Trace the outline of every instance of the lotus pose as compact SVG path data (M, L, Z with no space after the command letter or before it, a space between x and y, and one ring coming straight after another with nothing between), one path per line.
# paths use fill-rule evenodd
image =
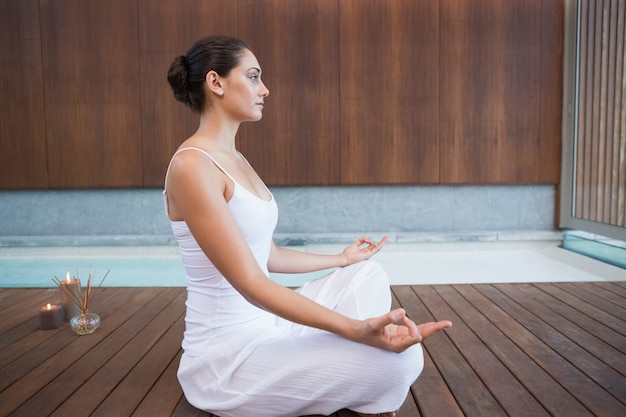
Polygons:
M184 350L178 371L178 378L188 401L196 407L223 417L327 415L346 407L360 415L394 416L423 367L421 340L452 324L446 321L415 325L401 308L390 312L391 300L388 278L382 267L370 258L385 245L386 237L377 243L363 236L336 255L313 254L277 247L272 239L277 220L277 206L272 194L236 147L236 134L241 123L260 120L269 91L261 80L262 70L255 56L242 40L214 35L197 41L185 55L174 59L167 75L175 97L200 115L199 127L194 134L183 142L172 158L166 175L164 192L166 212L178 243L187 278L186 327L182 344ZM310 281L297 290L282 286L269 278L269 272L302 273L331 268L337 268L325 277Z

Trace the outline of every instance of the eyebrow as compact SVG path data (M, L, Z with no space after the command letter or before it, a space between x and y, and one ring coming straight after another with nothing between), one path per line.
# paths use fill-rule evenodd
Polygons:
M247 70L255 70L260 73L262 72L260 68L254 67L252 67Z

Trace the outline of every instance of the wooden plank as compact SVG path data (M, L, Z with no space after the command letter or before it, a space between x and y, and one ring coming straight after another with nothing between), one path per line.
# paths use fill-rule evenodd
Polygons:
M110 304L97 304L97 310L102 313L102 323L97 332L87 336L76 336L68 329L57 334L55 341L59 341L52 354L29 373L24 375L16 382L0 393L0 414L12 412L14 416L31 416L41 414L46 410L51 411L85 381L85 374L100 367L101 363L110 357L108 349L115 348L118 341L115 337L107 337L121 326L134 326L134 321L128 321L128 312L144 310L163 290L159 288L149 288L141 291L130 289L115 293L117 297ZM50 383L61 374L73 376L59 379L55 385ZM83 360L84 355L89 354L90 360ZM109 309L114 311L108 315ZM122 304L125 308L119 308ZM19 410L14 410L19 406Z
M181 288L172 288L164 291L158 302L152 302L145 308L127 320L109 339L117 338L106 351L93 349L88 355L101 358L106 354L111 356L96 372L86 372L82 375L88 376L88 380L54 411L50 416L65 416L83 413L94 414L96 409L105 401L111 393L172 325L183 312L184 298L180 296ZM130 414L135 407L122 411L124 405L119 403L120 411L123 415ZM182 341L182 331L179 336Z
M41 2L41 26L42 40L41 55L44 69L42 73L45 90L45 135L49 186L57 188L143 187L143 168L141 118L141 81L139 51L137 2L128 2L124 0L94 1L68 0L62 3L51 1Z
M440 109L440 23L438 2L403 0L384 1L376 0L347 0L339 2L339 74L341 129L341 184L375 184L438 183L440 179L439 113ZM372 75L367 69L382 68L376 75L377 88L363 88L372 81Z
M149 338L145 341L141 338L146 335L145 329L154 317L160 317L163 321L162 314L164 307L168 306L179 290L174 288L161 291L157 297L144 304L136 313L132 310L126 313L127 320L118 324L113 332L109 334L105 340L93 347L81 358L73 363L81 366L72 366L55 378L20 410L26 415L33 410L37 409L41 410L50 407L49 415L73 415L87 411L91 412L106 396L119 381L119 375L128 371L128 361L132 363L136 355L142 355L146 345L150 346L152 342ZM76 380L84 382L70 391L69 388ZM59 392L64 392L63 403L59 404L57 397ZM57 402L58 409L48 405Z
M33 345L37 345L43 341L48 339L53 336L54 332L50 331L39 331L39 317L32 317L32 318L5 332L0 337L0 368L11 362L31 349ZM17 347L30 337L34 338L23 344L24 349Z
M437 368L428 350L423 345L424 359L424 368L418 379L411 387L411 397L420 411L423 417L432 417L441 416L440 412L444 409L446 417L460 417L464 415L443 377ZM406 417L414 417L407 413ZM437 393L432 396L428 393Z
M626 280L624 283L616 282L594 282L592 285L600 287L623 298L626 298Z
M424 357L424 368L418 379L411 387L411 395L416 404L424 417L435 416L460 417L464 415L441 374L434 363L428 351L427 347L423 343ZM410 317L418 322L432 321L434 319L426 309L413 291L409 286L395 286L391 288L394 295L394 300L401 296L402 302L402 306ZM429 395L430 392L437 393L436 395Z
M601 310L606 306L616 314L615 303L626 284L619 283L553 283L552 295L538 287L548 284L503 284L415 286L393 286L392 307L403 306L411 317L419 322L445 318L454 320L454 327L423 342L425 367L397 417L427 417L475 415L588 415L617 416L626 413L626 356L588 329L587 325L602 326L597 320L581 321L576 313L584 315L576 308ZM36 361L22 377L0 392L0 415L22 416L39 415L86 415L145 416L162 415L204 417L213 416L189 406L176 379L183 328L184 289L149 289L106 288L97 298L104 318L102 327L92 336L79 337L65 331L47 332L34 331L15 341L32 348L19 358L25 368L27 357ZM1 381L16 376L9 363L5 368L0 367ZM85 408L79 407L80 400L92 395L96 399ZM349 410L340 410L331 417L355 417ZM52 345L56 351L43 355L37 351ZM35 334L47 334L44 342L37 344ZM496 404L495 412L485 407L491 400ZM612 336L616 332L600 333Z
M608 380L600 374L611 369L599 363L592 357L562 336L558 330L572 325L563 322L556 329L545 323L555 313L548 311L537 318L532 313L544 312L539 304L525 302L534 292L539 292L530 285L516 285L498 284L497 289L492 286L476 286L482 294L488 294L490 299L498 304L502 310L516 318L510 325L501 324L497 325L544 370L559 384L559 388L543 387L540 392L547 394L542 400L550 411L554 407L566 415L586 415L587 411L581 408L581 404L596 415L609 416L619 416L624 412L623 406L592 379L571 362L586 359L601 368L596 377L604 381ZM538 341L531 343L527 340L520 340L518 334L530 334ZM514 301L523 301L522 307ZM519 295L525 288L524 297ZM623 377L618 376L617 380L623 381ZM590 366L582 364L589 371ZM561 385L567 392L561 392ZM553 300L553 304L559 301ZM566 350L571 349L572 353Z
M546 26L562 19L562 10L553 12L561 15L542 14L541 2L441 1L440 6L440 90L440 182L445 183L512 183L558 181L560 158L561 99L559 83L561 69L562 31L542 31L543 19L547 19ZM553 94L555 99L547 100Z
M185 397L183 396L171 416L172 417L219 417L209 413L205 412L198 409L189 404Z
M587 168L587 159L583 157L589 145L589 134L591 123L589 110L591 103L591 65L592 59L588 57L593 54L592 44L587 41L590 28L593 24L593 20L589 18L590 12L587 1L583 1L579 11L580 26L579 59L580 64L578 68L579 75L578 120L576 144L578 150L575 163L576 167L575 183L576 191L575 212L577 216L584 215L588 209L588 199L582 196L587 191L586 182L589 171Z
M606 89L605 102L605 132L603 136L604 149L603 162L604 167L603 178L604 188L601 192L604 198L602 205L604 209L601 218L604 223L615 224L611 219L611 211L615 212L617 192L616 183L617 174L619 170L619 148L613 148L618 141L614 134L618 132L620 115L619 108L621 104L621 95L622 79L619 73L620 62L618 57L617 42L617 25L618 15L617 4L625 2L613 1L610 5L610 10L607 17L607 28L602 42L609 45L605 48L606 62L604 72L603 88Z
M36 288L38 289L31 288L27 289L23 288L2 288L0 291L0 313L6 309L12 308L16 304L20 303L27 299L37 296L37 293L44 292L48 290L47 288ZM3 314L1 321L5 318Z
M46 134L43 74L41 49L42 45L40 29L40 1L0 1L0 54L2 58L2 71L0 71L0 109L0 139L0 188L18 190L33 188L46 188L48 184L46 146Z
M38 306L43 305L43 301L50 300L48 289L42 303L37 305L36 309L32 309L21 304L17 306L19 311L26 310L31 310L32 317L7 331L3 332L0 341L0 347L2 355L0 357L0 367L14 361L19 357L27 353L33 348L38 345L53 337L59 331L68 325L65 322L60 329L44 331L39 331L39 318L37 312ZM23 292L34 295L39 293L37 290L23 289ZM15 312L10 312L4 316L12 316ZM49 346L45 348L49 351ZM55 290L55 293L59 290Z
M52 357L76 340L76 336L69 330L68 330L70 324L66 323L58 329L44 331L55 333L40 349L34 348L18 357L17 357L7 366L3 369L4 373L4 377L0 379L0 391L5 389L15 382L22 379L26 375L48 361ZM111 302L111 305L106 305L107 308L100 309L101 317L105 318L117 304ZM104 290L104 294L99 301L107 300L107 296L112 293ZM18 346L28 341L26 340L21 340L16 343ZM4 395L4 391L0 396ZM10 400L14 400L13 396Z
M467 362L458 347L462 342L462 335L458 330L464 323L458 322L443 334L437 335L424 341L423 343L454 396L458 405L466 415L477 415L506 416L506 412L501 407L477 374ZM429 286L414 286L413 289L424 305L411 305L411 299L404 298L406 293L396 293L400 302L406 309L410 317L419 322L447 319L450 309L434 290ZM445 409L441 409L437 415L450 415ZM428 395L420 392L417 397L419 402L420 395ZM454 413L455 405L451 405ZM450 403L442 406L449 407Z
M551 183L558 184L561 180L561 148L563 96L563 58L564 36L564 7L565 1L543 1L541 15L541 74L539 91L540 97L539 119L538 174L537 181L541 183Z
M626 310L623 305L626 305L626 299L619 297L605 291L603 292L599 287L595 287L588 285L581 285L577 283L564 283L559 285L559 288L609 314L611 314L623 321L626 321ZM597 289L596 292L592 292L593 289Z
M585 290L601 296L601 297L621 306L626 305L626 290L621 291L619 286L614 285L610 282L593 282L584 285Z
M503 335L494 319L491 313L494 304L485 299L466 299L459 291L467 290L467 286L442 286L435 289L438 295L447 303L446 314L452 321L460 324L457 328L458 335L453 340L459 350L463 350L465 358L509 416L545 416L550 415L543 406L523 384L529 381L543 378L548 379L547 375L538 375L535 364L510 340ZM509 320L509 316L503 315L501 320ZM533 339L529 337L525 342L533 343Z
M409 391L406 398L404 402L398 411L396 417L420 417L421 415L414 399L411 392Z
M535 284L533 285L547 294L541 299L548 300L556 299L562 301L549 306L558 313L576 320L591 333L610 344L624 353L626 353L626 345L624 345L624 337L626 334L626 328L623 321L586 302L581 300L550 284Z
M597 377L601 380L616 371L626 376L626 363L624 354L590 333L584 328L579 326L579 322L557 314L542 302L532 299L532 287L529 287L527 292L521 295L518 289L508 289L504 286L498 287L512 299L530 311L542 321L541 325L533 326L529 316L524 322L526 327L553 347L558 352L563 352L573 363L589 361L593 363L582 367L582 369L589 368L588 375L598 374ZM605 366L594 363L593 359L589 358L590 354L604 362ZM614 369L604 369L608 365ZM544 326L545 323L550 327Z
M47 304L48 296L48 292L42 293L38 290L28 290L20 289L22 294L28 294L27 300L40 300L37 302L33 302L34 306L28 306L23 303L24 299L16 294L15 298L21 300L0 312L0 325L3 329L0 332L0 350L2 354L0 357L0 366L2 366L3 360L6 358L4 349L13 348L14 343L27 334L39 330L39 320L37 311L40 306L44 305L44 300ZM24 311L29 310L30 314L29 319L23 316L17 320L14 316L16 307L18 311ZM36 332L42 337L51 336L52 332Z
M161 414L166 415L171 415L178 404L183 395L182 389L179 384L176 376L181 356L183 350L179 348L177 355L171 361L163 373L161 374L137 408L133 412L132 417L153 417Z
M58 303L58 289L47 289L42 292L35 291L27 298L23 299L18 303L12 305L18 308L11 308L11 314L2 314L2 319L0 319L0 334L2 334L8 330L30 319L34 316L38 316L39 307L47 303L53 304Z
M185 296L176 298L170 308L166 309L150 323L152 329L146 328L145 336L139 335L119 353L119 360L129 361L126 356L139 350L138 343L148 345L151 336L160 337L150 349L106 398L91 415L95 417L99 416L106 417L114 415L131 415L147 394L154 383L166 368L171 358L175 356L180 349L185 326L184 317L184 308ZM179 318L168 328L169 322L168 316ZM163 334L159 327L167 329ZM109 372L104 367L103 372Z

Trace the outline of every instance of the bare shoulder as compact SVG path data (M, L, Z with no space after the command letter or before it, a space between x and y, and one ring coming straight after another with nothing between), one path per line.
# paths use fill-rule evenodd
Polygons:
M204 210L216 203L220 204L225 202L226 196L233 193L223 175L210 158L201 152L189 150L177 153L173 158L170 165L166 185L168 205L171 219L176 220L185 219L196 210Z
M186 183L190 181L195 182L201 180L217 180L221 177L218 172L220 172L216 166L208 156L197 150L191 149L185 149L175 154L170 163L168 178L168 187L176 184L182 181Z

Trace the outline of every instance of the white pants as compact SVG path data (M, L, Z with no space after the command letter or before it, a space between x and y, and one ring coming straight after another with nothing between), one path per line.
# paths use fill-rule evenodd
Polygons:
M293 417L315 414L327 415L344 408L364 413L376 413L396 410L402 405L411 386L423 369L423 354L420 344L416 345L399 354L358 343L325 331L285 322L280 318L280 325L290 326L290 331L283 337L270 339L258 345L232 373L227 385L222 387L219 396L224 396L223 401L214 399L215 391L210 394L198 389L184 389L188 401L197 407L224 417ZM360 319L379 316L389 311L391 300L388 277L377 262L367 261L336 270L324 278L306 283L298 292L329 308L351 317ZM180 368L186 366L184 354Z

